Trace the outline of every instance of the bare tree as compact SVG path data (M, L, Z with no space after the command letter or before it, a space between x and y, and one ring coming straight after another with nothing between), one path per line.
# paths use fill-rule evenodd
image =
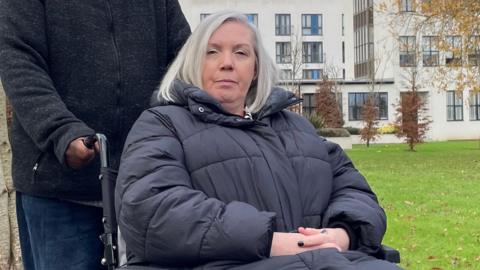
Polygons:
M2 87L0 83L0 269L16 270L23 269L21 260L19 240L15 206L15 191L13 185L11 174L11 155L7 132L8 129L7 120L6 98Z
M384 70L380 70L381 65L384 61L388 61L390 58L390 54L380 56L376 56L372 58L369 63L369 71L368 76L369 90L369 94L367 99L363 105L361 114L362 114L363 127L360 132L361 140L365 141L368 148L371 142L376 141L379 137L378 129L379 109L379 100L378 95L381 85L377 80L377 77L383 78L383 74Z
M480 0L457 0L453 1L445 0L382 0L378 6L379 11L385 14L390 18L389 26L391 34L399 39L409 36L423 39L420 44L429 48L421 48L422 52L416 52L418 59L422 59L417 63L423 63L423 66L435 67L435 69L423 70L418 69L418 73L424 74L429 78L423 81L432 87L444 90L455 90L459 93L468 90L478 93L480 89Z
M299 33L301 31L295 31L294 25L293 27L292 25L290 35L290 55L288 60L291 73L289 78L285 78L284 85L297 96L301 97L301 80L302 82L301 72L304 65L303 60L303 52L302 37ZM289 108L291 111L296 112L300 114L302 113L302 106L300 103L294 105Z
M366 142L366 146L369 147L371 142L376 140L379 136L378 131L378 108L376 105L376 101L375 94L370 93L367 99L362 107L362 115L364 126L360 131L361 139Z
M426 101L420 95L418 91L420 87L417 80L417 74L415 68L409 71L409 79L408 81L407 92L402 93L401 98L396 106L396 120L395 122L396 136L400 138L405 138L405 141L408 145L410 150L414 151L417 144L424 142L431 121L427 113Z
M360 13L356 14L355 18L358 22L360 28L356 30L362 38L356 40L355 44L360 46L361 53L357 54L357 59L355 61L355 72L356 76L363 79L368 85L368 93L364 95L363 104L361 110L361 115L363 126L360 132L362 140L366 142L367 147L378 138L378 129L380 106L384 104L379 93L384 84L385 73L391 65L391 57L393 52L391 48L392 39L388 36L381 35L374 37L374 27L384 27L383 17L379 17L375 16L373 1L367 1L366 6L360 9Z
M337 85L335 80L331 80L327 75L322 76L322 81L317 84L317 89L315 94L316 104L316 113L321 116L324 121L325 127L330 128L341 128L344 123L343 116L341 112L336 93L337 92L336 85Z

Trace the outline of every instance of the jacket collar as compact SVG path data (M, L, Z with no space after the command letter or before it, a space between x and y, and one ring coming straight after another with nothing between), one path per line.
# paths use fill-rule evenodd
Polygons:
M220 103L212 97L205 91L195 86L176 79L171 92L175 101L168 101L162 98L156 100L156 93L152 99L152 106L171 105L175 105L185 107L193 114L203 121L213 123L230 126L249 126L257 123L264 118L276 113L288 107L301 101L301 99L297 97L291 92L278 87L274 87L263 108L258 112L252 115L254 119L244 118L230 113L224 110Z

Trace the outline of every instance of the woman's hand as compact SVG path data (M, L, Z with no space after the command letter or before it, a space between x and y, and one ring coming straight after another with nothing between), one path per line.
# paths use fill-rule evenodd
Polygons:
M307 228L299 227L299 233L285 233L275 232L273 235L271 251L269 256L276 256L293 255L307 251L324 248L335 248L340 251L348 249L348 236L343 229L328 229L327 233L322 233L322 230ZM344 237L347 237L346 249L341 249L345 241ZM342 241L342 245L338 244Z
M325 245L329 244L334 246L340 251L345 251L349 249L350 240L348 235L345 229L341 228L327 228L319 229L299 227L298 232L307 237L303 240L303 246L307 248L310 247L314 247L319 245Z

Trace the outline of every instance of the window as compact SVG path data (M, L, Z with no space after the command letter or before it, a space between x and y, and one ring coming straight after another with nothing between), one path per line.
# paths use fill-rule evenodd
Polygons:
M201 13L200 16L200 20L202 21L211 14L207 13Z
M313 80L317 80L321 79L321 78L323 74L323 70L321 69L304 69L303 72L303 79Z
M320 14L303 14L302 17L302 34L305 35L322 35L322 15Z
M244 14L246 15L249 22L250 23L258 27L258 14Z
M303 42L303 62L306 63L323 63L323 51L322 42Z
M403 12L412 12L414 11L413 6L413 1L415 0L401 0L400 3L400 11Z
M290 14L276 14L275 17L275 32L277 36L283 36L287 35L287 36L291 34L291 29Z
M348 99L349 105L349 120L352 121L358 120L362 120L362 107L365 102L365 97L369 94L367 93L349 93L349 101Z
M349 93L348 99L349 105L349 120L354 121L363 120L362 112L362 108L364 104L372 93ZM388 93L383 92L373 94L375 99L375 103L378 110L378 119L383 120L388 120Z
M342 79L344 79L345 81L346 77L346 72L344 68L342 71Z
M416 37L414 36L400 36L399 52L400 58L400 67L412 67L416 66L416 58L415 54L416 50Z
M480 93L471 92L470 95L469 103L470 105L470 120L474 120L476 121L480 120Z
M303 115L307 115L309 114L316 113L316 94L303 94L302 97L303 98L302 107ZM342 111L343 113L342 98L342 94L343 93L340 92L336 93L336 97L336 99L341 113ZM335 94L335 93L333 93L331 94Z
M445 63L446 65L455 66L461 66L462 58L462 45L461 36L446 36L446 41L448 48L448 50L445 55Z
M424 36L423 39L423 66L428 67L434 66L438 66L439 64L439 60L438 41L438 37L436 36Z
M468 61L469 65L474 66L479 66L480 64L480 36L471 36L469 39L468 46L467 44Z
M463 94L459 95L456 94L455 91L447 91L447 121L463 121Z
M289 42L276 42L276 62L279 63L290 63L291 61L291 43Z
M342 36L344 36L345 32L345 24L344 19L345 17L343 13L342 15L342 19L341 23L342 27Z
M342 41L342 63L345 63L345 43L346 42Z
M310 114L315 113L316 109L316 101L315 94L303 94L303 98L302 107L303 115L307 115Z
M354 13L359 13L373 6L373 0L354 0Z
M292 74L292 70L290 69L283 69L281 70L280 71L280 79L283 80L289 80L293 79Z
M370 77L373 73L375 69L374 56L374 21L373 23L374 12L373 1L369 0L355 0L355 13L353 18L354 44L354 78L361 78Z

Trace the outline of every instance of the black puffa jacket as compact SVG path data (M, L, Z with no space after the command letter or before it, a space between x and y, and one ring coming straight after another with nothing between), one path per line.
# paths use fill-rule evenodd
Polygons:
M229 114L203 90L177 81L174 90L176 104L157 106L144 112L132 127L123 152L116 189L116 207L119 224L129 250L137 259L166 267L198 267L202 269L277 269L362 269L356 262L368 263L367 269L396 269L396 267L368 256L379 249L386 227L386 217L365 179L355 168L339 146L318 136L314 128L305 118L283 109L299 100L290 92L275 88L261 111L254 115L252 120ZM269 257L273 232L289 232L301 226L318 228L343 226L349 232L354 251L340 253L332 248L303 253L298 256Z
M148 104L151 95L164 73L167 66L191 32L177 0L0 0L0 74L6 94L14 109L13 123L10 137L13 155L13 179L17 190L32 195L75 200L97 200L102 197L98 179L98 162L94 161L84 169L75 171L65 164L64 154L69 144L73 139L98 132L105 133L110 140L112 152L112 166L117 167L125 139L131 126Z

